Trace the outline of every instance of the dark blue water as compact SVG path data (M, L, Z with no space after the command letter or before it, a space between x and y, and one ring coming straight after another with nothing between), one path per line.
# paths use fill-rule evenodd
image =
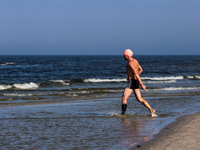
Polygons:
M99 79L113 79L124 78L125 74L124 66L127 65L122 56L1 56L0 59L0 74L1 72L0 81L1 84L26 83L32 82L39 83L48 83L49 80L68 80L76 82L80 81L84 79L94 78ZM176 76L199 75L200 70L199 67L200 60L200 56L134 56L138 60L144 70L142 76L154 77L158 76Z
M124 60L123 56L0 56L0 120L1 124L0 128L1 132L0 137L1 141L0 146L6 149L91 149L122 149L127 148L139 142L144 142L152 138L152 136L160 131L160 129L169 123L177 117L181 115L198 109L200 105L200 56L135 56L144 70L140 77L147 88L145 91L141 90L142 95L157 112L159 118L151 118L148 110L141 104L136 101L133 94L128 100L128 106L126 115L120 118L121 106L121 95L127 83L126 67L127 61Z
M125 67L127 63L122 56L0 56L0 90L5 94L0 94L2 97L2 101L7 98L6 93L15 95L15 101L20 100L20 96L26 97L35 96L39 95L41 99L45 99L47 95L53 96L55 100L57 95L63 96L62 89L65 93L64 99L68 95L73 96L86 95L102 93L107 93L115 91L123 90L126 79L126 72ZM175 88L178 86L178 88L198 88L198 84L193 80L200 81L200 56L134 56L138 60L144 71L141 75L143 81L147 83L149 89L154 90L162 89L172 84L167 85L164 83L173 83ZM81 89L82 93L79 93Z

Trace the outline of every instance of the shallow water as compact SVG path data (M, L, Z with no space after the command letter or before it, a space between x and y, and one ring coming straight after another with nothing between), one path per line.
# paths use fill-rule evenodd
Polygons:
M31 105L4 107L0 109L1 135L0 134L2 148L11 149L15 148L18 149L124 149L130 147L139 142L144 142L152 138L153 135L157 133L166 125L174 120L174 118L199 107L200 103L200 91L187 91L187 93L174 93L143 93L144 98L148 101L153 108L156 109L159 117L155 118L151 118L147 109L141 104L136 101L134 97L131 97L128 101L128 108L126 116L120 116L120 107L121 101L119 94L109 96L96 99L78 101L74 101L57 104Z

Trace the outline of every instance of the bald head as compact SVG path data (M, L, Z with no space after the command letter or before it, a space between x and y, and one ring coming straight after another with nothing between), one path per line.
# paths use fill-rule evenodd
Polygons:
M124 51L124 55L127 56L133 56L133 52L129 49L127 49Z

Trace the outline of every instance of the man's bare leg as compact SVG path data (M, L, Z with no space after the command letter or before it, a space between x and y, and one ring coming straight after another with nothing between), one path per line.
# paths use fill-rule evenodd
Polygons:
M156 111L152 109L148 102L141 97L141 94L140 89L134 89L134 93L137 100L138 101L144 105L144 106L148 108L150 112L152 117L156 117L157 115L156 116Z
M122 96L122 103L127 103L127 99L129 98L133 91L132 89L127 88L126 87Z
M121 112L122 115L126 113L125 112L127 107L127 99L129 98L133 91L132 89L125 88L124 92L122 96L122 114Z

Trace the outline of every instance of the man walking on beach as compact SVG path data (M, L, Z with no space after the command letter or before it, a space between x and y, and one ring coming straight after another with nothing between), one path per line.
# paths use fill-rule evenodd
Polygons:
M141 74L143 70L141 66L139 64L137 60L132 57L133 56L133 52L129 49L126 49L124 52L124 56L125 60L128 60L128 63L126 68L128 77L127 80L128 80L128 84L124 91L122 98L122 115L126 113L125 112L127 107L127 100L134 90L134 93L137 100L138 101L144 105L144 106L148 108L150 112L152 117L156 117L157 115L155 114L156 112L157 111L153 110L146 100L144 100L141 96L140 90L139 88L139 84L144 91L146 88L146 87L142 82L141 77L140 79L140 74Z

